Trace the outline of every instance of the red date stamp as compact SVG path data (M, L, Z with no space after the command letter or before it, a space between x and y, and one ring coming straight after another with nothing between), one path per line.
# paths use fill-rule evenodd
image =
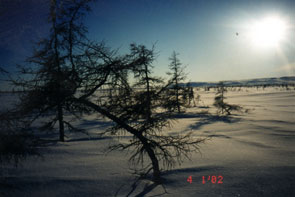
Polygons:
M223 184L223 176L219 175L218 176L216 175L212 175L207 176L202 176L202 184L210 183L215 184ZM187 182L189 182L191 184L193 180L192 181L192 176L190 176L187 178Z
M219 176L212 175L214 176L212 176L208 175L210 176L205 177L207 176L202 176L202 184L205 184L207 182L214 184L222 184L223 182L223 176L219 175Z

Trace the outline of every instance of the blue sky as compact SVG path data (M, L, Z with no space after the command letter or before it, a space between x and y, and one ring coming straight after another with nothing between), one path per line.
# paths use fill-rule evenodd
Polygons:
M266 77L277 77L291 75L295 75L295 0L289 0L233 0L229 1L215 0L106 0L99 0L92 4L92 12L85 17L85 23L89 29L89 38L98 41L104 40L111 48L119 48L122 53L126 52L130 43L135 42L139 44L144 44L150 47L155 44L158 55L155 65L154 73L163 77L168 70L168 59L173 51L178 51L180 60L185 65L189 81L209 81L232 80ZM48 6L48 1L34 0L2 0L0 4L0 54L1 66L13 72L15 63L21 63L32 50L32 41L36 41L45 36L48 29L46 22L46 17ZM254 21L258 21L268 16L277 16L288 25L284 38L280 41L276 47L257 47L252 44L248 35L249 24Z

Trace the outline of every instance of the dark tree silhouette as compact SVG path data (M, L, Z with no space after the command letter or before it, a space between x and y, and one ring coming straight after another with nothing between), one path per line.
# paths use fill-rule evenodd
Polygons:
M54 123L59 122L60 140L64 141L64 123L71 125L63 119L64 110L73 114L83 115L83 113L97 113L115 122L114 126L102 133L116 135L127 132L133 136L128 143L120 143L110 149L132 149L132 154L130 161L144 165L146 156L150 159L149 165L142 168L148 173L153 169L153 180L158 183L161 175L160 162L166 169L174 166L177 161L181 164L183 157L189 157L192 151L198 150L198 145L204 139L194 139L191 134L183 135L166 135L161 131L166 127L171 126L171 112L166 110L165 106L167 98L166 90L172 86L171 82L162 83L160 79L151 76L152 63L155 56L154 50L147 49L144 45L131 44L130 53L125 55L120 55L106 47L103 43L96 43L87 41L84 35L86 29L80 21L83 11L88 11L87 1L65 1L62 7L53 0L49 19L52 25L51 32L48 39L41 42L33 57L29 59L30 67L26 69L22 69L23 73L31 76L13 82L25 91L21 98L20 108L25 115L34 113L33 120L49 112L54 112L55 116L45 127L53 127ZM131 73L135 75L135 84L131 84L128 77ZM104 88L112 89L107 94L101 93Z
M86 12L89 10L89 0L71 1L60 1L52 0L48 20L51 25L50 33L48 39L44 39L38 43L38 46L35 50L33 56L27 59L29 66L21 66L20 70L23 76L13 81L16 86L21 89L23 93L20 98L21 102L18 106L22 114L26 115L34 113L34 120L49 112L54 112L57 114L52 119L43 126L44 129L52 129L57 121L59 124L59 137L60 141L64 141L64 131L65 123L70 129L74 129L70 123L64 120L64 111L75 113L73 104L69 102L69 98L73 96L80 84L77 74L82 67L85 54L81 54L84 45L82 44L86 39L85 35L86 29L81 20Z
M144 165L145 155L149 157L150 163L142 168L147 173L153 169L153 180L158 183L162 179L160 178L161 172L160 163L162 163L164 168L169 168L175 165L177 161L181 163L183 157L189 157L192 151L198 150L198 145L204 139L194 139L191 134L183 135L166 135L161 131L166 127L171 126L171 112L166 110L164 106L167 99L166 91L171 84L170 82L165 84L156 79L151 76L151 70L147 69L147 65L151 65L154 57L154 51L146 48L145 46L132 44L130 48L130 53L123 56L118 56L111 52L105 52L103 57L100 55L103 50L99 47L90 47L88 53L93 55L88 57L92 60L104 58L101 64L93 63L90 70L84 70L84 74L88 76L85 80L85 84L92 84L82 87L84 93L78 97L73 98L73 102L78 103L93 110L114 121L115 125L102 134L107 134L118 135L127 131L133 136L128 143L120 143L109 148L112 150L117 149L131 149L132 153L130 161L135 164L140 164ZM98 90L105 85L112 89L111 97L105 98ZM134 73L138 81L133 85L128 81L127 73ZM140 89L138 84L143 84ZM95 95L95 100L90 98Z
M131 54L130 55L133 61L133 70L134 78L138 81L133 85L135 89L136 87L141 89L136 92L136 96L135 98L138 103L138 112L142 114L148 121L150 120L152 115L153 106L152 100L156 100L151 98L159 98L157 93L157 89L163 84L163 80L157 77L152 76L152 72L153 66L152 64L154 60L154 54L153 49L149 50L143 45L138 46L135 44L131 44L130 47Z
M214 99L215 100L214 105L214 106L218 108L218 112L216 113L220 113L223 114L225 110L226 106L226 103L224 103L224 98L225 100L224 93L227 91L225 87L224 86L223 82L221 82L218 84L217 91L216 95Z
M5 163L13 163L16 167L20 161L25 159L29 156L35 155L39 155L37 148L40 144L38 139L32 133L31 129L27 126L26 121L22 120L20 116L16 112L10 111L0 112L0 166Z
M1 67L0 68L0 74L4 74L7 73L5 74L9 73L4 69Z
M172 83L168 93L170 97L167 103L169 109L173 111L175 110L179 113L181 112L181 108L185 105L186 99L187 98L188 100L188 97L184 97L186 96L185 88L181 83L185 80L186 76L184 72L184 68L180 66L182 65L179 59L177 58L178 54L174 51L169 59L171 61L169 65L169 70L170 68L171 72L166 73L171 76L171 79L170 79Z
M194 93L193 86L192 88L190 82L188 82L184 88L183 95L183 100L186 106L188 107L192 106L191 105L192 102L194 107L196 106Z
M9 109L0 109L0 166L5 163L13 163L16 167L20 161L26 159L27 156L32 155L40 155L37 151L36 147L38 143L38 139L31 134L31 130L26 123L18 113ZM4 74L5 75L9 74L7 71L0 67L0 75Z
M215 101L213 105L218 109L217 112L218 114L222 114L231 115L231 111L241 111L242 109L242 107L237 105L232 105L225 102L224 101L226 97L224 95L227 90L226 89L222 81L218 84L217 91L216 95L214 99Z

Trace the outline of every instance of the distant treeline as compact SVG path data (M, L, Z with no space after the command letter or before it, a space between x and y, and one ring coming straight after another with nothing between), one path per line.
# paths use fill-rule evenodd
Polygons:
M223 81L224 86L229 87L264 87L277 86L275 87L283 86L281 87L290 86L295 86L295 76L291 76L291 77L269 78L252 79L246 80L227 81ZM219 82L191 82L190 81L189 86L194 87L208 87L212 88L213 87L217 87ZM182 84L183 86L187 86L187 84Z

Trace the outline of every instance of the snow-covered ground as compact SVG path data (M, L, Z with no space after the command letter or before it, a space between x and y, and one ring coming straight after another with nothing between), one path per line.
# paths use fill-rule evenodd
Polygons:
M54 143L40 150L43 154L43 158L30 158L16 169L8 166L2 168L3 173L0 184L0 196L82 196L134 196L138 195L155 196L161 195L166 196L295 196L295 89L287 90L280 88L267 88L263 89L249 88L243 88L239 91L228 91L226 95L228 103L242 105L244 109L248 109L248 113L235 113L228 117L217 117L216 108L212 107L215 90L207 92L202 90L198 92L202 97L198 107L189 108L186 113L177 116L173 128L164 131L171 134L178 133L194 132L195 137L211 137L201 146L200 153L192 153L192 159L173 169L162 174L165 179L164 185L154 186L150 180L143 180L135 183L137 176L128 162L128 152L115 151L107 154L104 153L108 145L115 143L119 139L110 137L100 138L95 134L107 128L111 123L106 120L95 116L87 117L83 121L79 122L79 126L88 130L91 136L78 133L67 134L67 142ZM217 176L217 182L223 178L221 183L212 183L212 176ZM186 182L191 175L192 183ZM204 185L202 181L203 175L206 180ZM57 139L57 135L51 135Z

